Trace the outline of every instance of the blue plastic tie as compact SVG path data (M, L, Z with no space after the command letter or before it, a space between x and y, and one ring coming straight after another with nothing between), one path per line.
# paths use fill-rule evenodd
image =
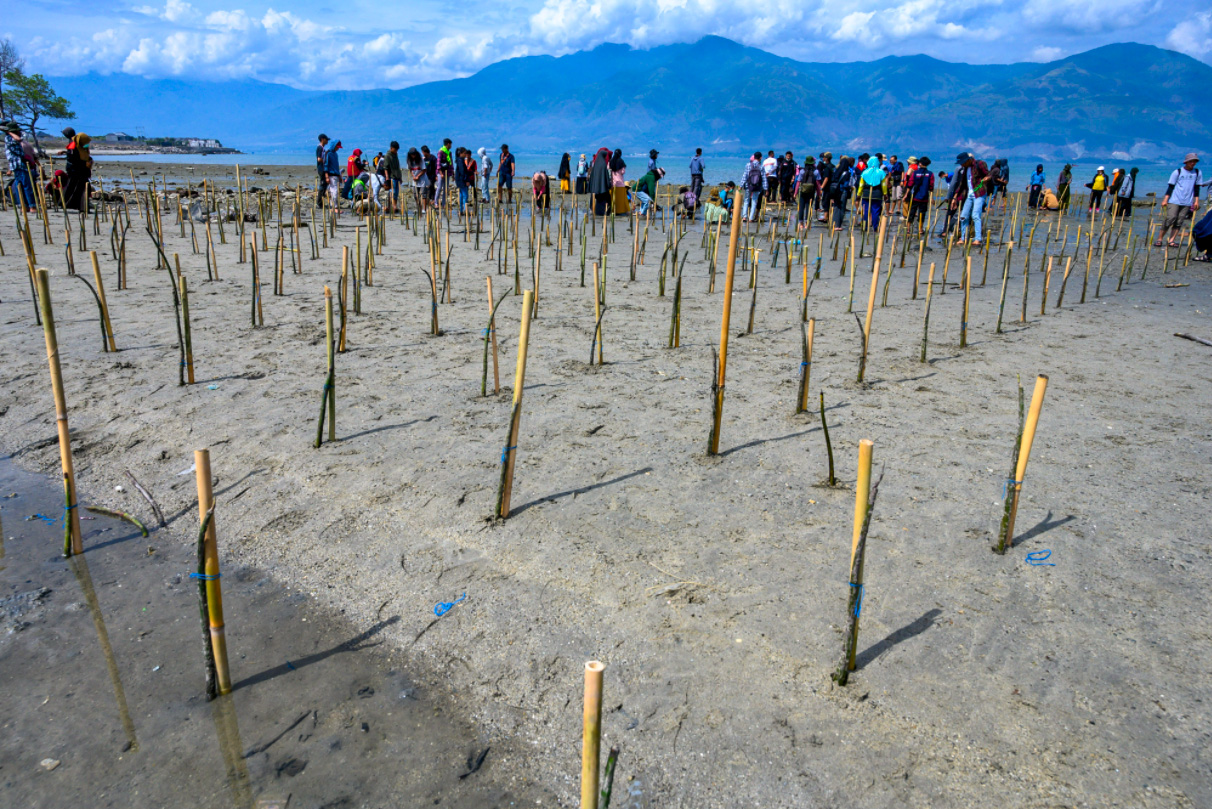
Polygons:
M802 368L806 367L810 365L810 363L806 361L802 362L801 361L800 367Z
M1022 482L1021 480L1016 480L1012 478L1006 478L1003 483L1003 487L1002 496L1003 500L1007 497L1010 484L1017 487L1021 486Z
M450 611L453 607L467 598L466 592L462 596L452 602L438 602L435 606L433 610L435 616L440 618Z
M850 582L849 584L852 589L857 589L857 595L854 608L854 615L856 619L860 617L864 588L863 584L861 583Z
M25 520L38 519L42 521L47 525L52 526L57 522L56 519L43 515L40 513L36 513Z
M204 581L218 581L221 577L221 573L217 573L213 575L203 573L191 572L188 578Z
M1038 566L1055 566L1056 563L1044 562L1051 557L1051 549L1038 550L1040 551L1029 552L1026 556L1025 560L1029 565Z
M516 444L515 446L507 446L503 448L501 459L501 463L505 465L508 455L509 451L517 448Z

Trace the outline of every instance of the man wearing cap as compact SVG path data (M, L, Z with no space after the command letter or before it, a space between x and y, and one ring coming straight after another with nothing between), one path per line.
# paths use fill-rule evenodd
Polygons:
M24 144L20 127L13 121L7 120L0 123L0 128L5 134L5 153L9 168L14 176L14 190L20 192L20 201L30 213L36 212L36 199L34 195L24 149Z
M962 244L967 236L967 225L970 220L973 226L972 246L982 245L982 215L988 192L988 183L989 171L985 162L976 160L971 153L963 152L957 155L957 179L952 185L952 194L954 201L962 200L959 218L959 234L955 244Z
M1182 166L1173 171L1169 179L1166 194L1162 201L1164 220L1154 246L1161 246L1168 233L1172 233L1168 246L1178 248L1178 240L1183 223L1199 208L1199 195L1202 182L1202 173L1195 167L1199 159L1195 152L1186 155Z

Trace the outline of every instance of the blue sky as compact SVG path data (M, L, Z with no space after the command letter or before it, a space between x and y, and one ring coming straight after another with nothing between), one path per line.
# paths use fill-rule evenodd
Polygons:
M372 3L361 0L308 0L288 3L212 2L177 0L139 2L43 0L11 0L0 20L0 36L11 37L26 57L28 69L52 75L121 72L149 77L248 78L312 88L398 88L433 80L466 76L499 59L532 54L562 54L614 41L640 47L691 41L711 33L803 61L864 61L892 54L923 53L951 61L980 62L1046 61L1111 42L1134 41L1176 49L1212 65L1212 12L1202 0L763 0L743 4L732 0L474 0L435 2Z

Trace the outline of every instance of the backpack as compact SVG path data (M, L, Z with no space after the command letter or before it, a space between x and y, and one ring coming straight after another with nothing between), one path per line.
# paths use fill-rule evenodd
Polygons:
M746 189L752 191L762 188L763 171L761 165L755 162L751 162L746 170L745 181Z

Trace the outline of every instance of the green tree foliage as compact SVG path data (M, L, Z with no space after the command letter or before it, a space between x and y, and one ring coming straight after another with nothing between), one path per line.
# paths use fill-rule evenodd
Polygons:
M14 69L4 73L5 87L3 91L4 105L9 114L23 126L33 137L35 147L40 149L37 136L37 125L40 118L65 119L73 119L75 115L66 99L56 94L44 76L36 73L27 75L20 70Z

